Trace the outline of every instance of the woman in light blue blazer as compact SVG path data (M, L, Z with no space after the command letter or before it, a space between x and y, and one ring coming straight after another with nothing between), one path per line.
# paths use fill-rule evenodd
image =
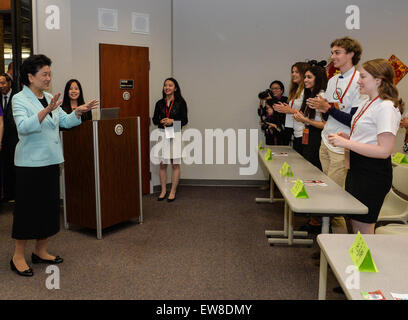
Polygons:
M24 61L21 68L21 80L24 85L24 89L12 98L13 114L17 129L19 140L15 152L16 180L16 201L13 219L12 237L15 241L15 251L10 263L11 269L21 276L33 276L33 271L28 265L25 259L24 253L27 240L33 239L37 240L34 252L31 257L33 263L59 264L64 260L60 257L49 254L46 247L47 239L59 231L60 202L59 181L59 164L64 161L59 132L59 126L69 128L81 124L81 114L97 107L98 102L93 100L79 107L75 111L68 115L59 107L62 101L59 93L54 96L44 91L49 89L51 78L50 66L52 61L44 55L34 55Z

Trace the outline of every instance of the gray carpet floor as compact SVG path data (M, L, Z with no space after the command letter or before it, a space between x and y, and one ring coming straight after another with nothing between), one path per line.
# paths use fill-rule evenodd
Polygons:
M32 265L35 275L31 278L20 277L10 270L9 264L14 248L14 242L11 238L12 212L13 204L1 204L0 219L0 300L21 299L80 300L84 299L187 300L218 299L237 300L312 300L317 299L319 270L311 256L317 249L316 241L312 248L302 246L268 245L264 230L283 229L283 204L258 204L253 200L257 197L268 197L268 191L262 191L254 187L195 187L179 186L176 202L156 201L157 195L143 196L144 223L129 222L104 230L102 241L96 239L95 231L76 227L66 230L62 227L60 232L49 241L49 253L62 256L65 260L63 264L58 265L60 274L60 290L49 290L46 286L47 278L46 265ZM332 292L332 288L339 286L329 268L327 298L333 300L344 300L346 296ZM31 264L30 258L35 241L29 241L26 252L27 261ZM296 216L295 222L298 227L307 221L306 217Z

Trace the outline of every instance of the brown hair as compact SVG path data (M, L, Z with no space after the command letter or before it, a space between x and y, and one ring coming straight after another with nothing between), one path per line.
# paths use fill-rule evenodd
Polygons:
M356 66L359 62L361 58L362 51L362 47L360 43L356 40L349 37L342 37L344 38L337 39L332 42L330 47L332 48L335 46L341 47L341 48L345 49L347 53L353 52L354 54L352 61L353 65Z
M291 72L295 66L296 67L301 76L302 80L299 84L292 81L291 82L288 99L289 101L295 99L299 98L304 88L304 84L303 79L304 79L304 75L309 64L305 62L298 62L291 66Z
M395 75L394 70L390 63L384 59L375 59L364 62L362 66L367 72L375 78L381 79L381 83L378 89L379 96L383 100L391 100L396 108L400 108L399 109L402 115L405 103L399 97L398 89L396 87L393 81Z

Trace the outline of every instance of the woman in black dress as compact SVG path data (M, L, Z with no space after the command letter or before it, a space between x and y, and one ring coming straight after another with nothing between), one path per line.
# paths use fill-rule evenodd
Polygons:
M162 98L156 104L153 118L153 122L157 127L163 131L164 139L164 145L169 147L170 151L169 154L163 154L160 160L160 174L161 192L158 201L161 201L165 199L167 192L166 188L167 180L167 166L171 161L172 167L172 186L167 201L170 202L175 201L177 188L180 177L180 172L181 154L176 154L173 144L176 135L181 134L181 128L188 123L187 110L187 104L182 96L180 87L175 78L169 78L164 81L162 93Z

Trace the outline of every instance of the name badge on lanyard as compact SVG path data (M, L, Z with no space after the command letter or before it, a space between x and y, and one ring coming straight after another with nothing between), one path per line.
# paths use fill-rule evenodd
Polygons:
M165 135L166 139L170 139L175 138L175 133L173 125L172 127L165 127Z
M302 144L304 145L308 145L309 141L309 128L304 128L303 131L302 140Z

